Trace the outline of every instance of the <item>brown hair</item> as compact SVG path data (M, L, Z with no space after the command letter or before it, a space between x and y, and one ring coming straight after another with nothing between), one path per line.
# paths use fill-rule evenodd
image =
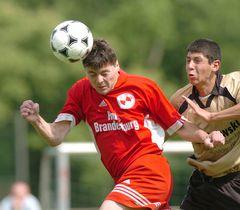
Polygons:
M109 64L111 65L115 65L117 61L117 57L115 52L111 46L105 40L101 39L97 39L95 40L94 40L92 49L85 59L82 62L84 67L86 68L99 69Z

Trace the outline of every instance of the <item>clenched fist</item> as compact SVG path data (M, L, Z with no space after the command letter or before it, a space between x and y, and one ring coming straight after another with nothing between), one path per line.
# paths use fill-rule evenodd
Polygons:
M39 104L37 103L35 103L31 100L28 100L24 101L20 107L20 113L23 118L30 122L35 122L39 117Z

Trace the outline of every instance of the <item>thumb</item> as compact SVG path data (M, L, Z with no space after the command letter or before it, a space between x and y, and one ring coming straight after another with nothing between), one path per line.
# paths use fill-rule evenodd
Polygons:
M193 100L191 100L187 97L183 95L182 94L182 98L184 98L186 102L190 105L190 107L194 109L195 108L195 104L191 101Z
M38 103L34 103L33 106L33 107L35 114L39 114L39 104Z
M210 137L209 136L205 138L204 143L205 147L210 149L215 147L214 146L214 145Z
M187 158L187 163L191 166L192 166L196 168L200 171L204 172L205 174L211 176L209 175L214 175L210 172L213 172L210 170L212 163L211 161L201 161L195 160L191 158Z
M199 161L192 158L187 158L187 161L186 162L191 166L198 169L200 172L202 169L202 165L200 161L199 163Z

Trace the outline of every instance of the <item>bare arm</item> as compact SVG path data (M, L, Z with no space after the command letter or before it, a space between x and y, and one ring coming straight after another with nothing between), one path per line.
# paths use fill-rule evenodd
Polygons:
M28 100L23 102L23 103L20 107L20 113L22 117L32 124L32 125L35 129L46 141L49 145L54 146L58 145L63 142L64 139L67 134L70 130L71 126L71 122L70 121L66 121L50 123L47 122L40 116L39 111L39 105L30 100Z
M217 145L222 144L226 143L225 142L224 136L218 131L214 131L209 134L206 132L200 129L192 123L187 121L186 121L182 127L177 131L177 134L182 137L182 138L195 143L203 143L206 147L211 148L212 148Z
M222 110L222 111L210 113L209 119L207 120L211 121L222 120L227 120L236 119L240 118L240 104L237 104L227 109Z
M209 112L203 109L202 109L194 103L188 98L184 96L183 97L195 112L195 113L201 117L206 121L208 122L213 121L224 120L228 120L240 118L240 104L237 104L231 107L218 112Z
M230 151L215 162L211 161L201 161L195 160L191 158L188 158L187 161L191 166L193 166L204 173L209 176L217 176L224 172L225 172L231 169L240 164L240 157L239 153L240 149L240 142L236 142L238 143L233 147L231 151Z

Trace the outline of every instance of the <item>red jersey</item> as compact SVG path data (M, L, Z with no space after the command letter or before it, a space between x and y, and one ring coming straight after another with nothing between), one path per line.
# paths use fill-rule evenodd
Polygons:
M162 145L164 141L165 131L171 135L183 125L183 121L180 114L176 111L164 95L156 83L151 80L144 77L133 75L129 75L120 70L118 80L114 88L108 94L104 95L99 94L90 84L88 78L81 79L75 83L69 91L66 103L57 118L56 122L64 120L71 120L74 126L82 120L87 122L92 130L96 145L101 157L103 163L110 174L116 181L133 161L142 156L148 154L161 154L162 150Z

